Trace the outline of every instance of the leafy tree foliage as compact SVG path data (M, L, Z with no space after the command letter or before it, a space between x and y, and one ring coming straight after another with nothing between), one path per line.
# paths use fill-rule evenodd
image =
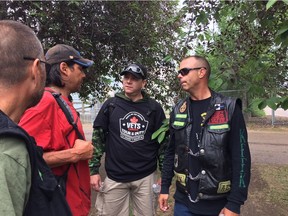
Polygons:
M204 1L200 0L190 1L184 1L182 9L178 11L177 2L165 1L125 1L121 2L103 1L71 1L12 1L0 2L0 19L11 19L18 20L30 26L36 31L46 50L57 43L63 43L71 45L80 50L83 55L93 59L96 63L89 71L81 92L82 99L92 95L99 100L105 98L110 90L117 90L120 79L118 74L127 63L138 62L148 67L150 74L147 90L165 105L169 105L169 101L180 94L180 89L176 77L175 69L179 60L185 55L192 52L207 56L212 66L211 87L216 90L239 90L247 92L248 100L252 102L256 98L264 98L260 104L261 109L267 105L274 109L280 106L284 109L288 109L287 86L288 80L287 68L288 26L288 9L287 0L281 2L276 0L262 1L239 1L235 0L225 1Z
M119 79L119 73L127 63L137 62L141 63L147 67L150 74L147 90L159 100L162 100L166 105L173 89L177 87L175 83L175 62L164 61L166 56L170 55L174 59L178 59L179 47L177 44L177 33L182 21L177 16L177 2L164 1L81 1L7 1L5 2L0 2L0 18L18 20L30 26L36 31L46 50L57 43L64 43L72 46L79 50L85 56L94 60L95 64L87 73L87 78L82 88L81 93L82 98L88 98L88 95L92 95L98 99L105 98L110 90L115 90L120 87L118 85Z
M197 53L206 55L212 64L213 74L212 73L211 86L217 90L223 90L230 89L247 91L250 102L255 98L266 98L266 100L262 100L261 108L267 105L274 109L280 106L285 109L288 109L287 86L288 79L287 66L288 25L287 21L288 15L288 5L282 2L276 2L266 10L266 6L267 2L261 1L235 1L187 1L184 6L186 18L190 21L190 27L192 30L189 35L189 39L186 44L188 49L196 50Z

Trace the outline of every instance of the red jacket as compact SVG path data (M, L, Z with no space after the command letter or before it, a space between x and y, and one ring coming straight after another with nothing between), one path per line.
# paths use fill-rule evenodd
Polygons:
M41 101L36 106L29 109L25 112L19 124L22 127L32 136L35 138L37 145L43 147L44 152L58 151L66 149L72 148L76 139L78 138L76 133L72 126L69 123L65 115L50 92L45 91ZM66 186L66 198L74 216L88 216L90 209L90 176L89 172L88 161L80 161L74 164L72 164L69 170ZM82 125L75 109L70 101L65 96L63 98L69 106L77 123L80 132L84 135ZM67 165L56 167L51 169L55 175L62 175L67 168ZM46 90L53 91L49 88L46 88Z

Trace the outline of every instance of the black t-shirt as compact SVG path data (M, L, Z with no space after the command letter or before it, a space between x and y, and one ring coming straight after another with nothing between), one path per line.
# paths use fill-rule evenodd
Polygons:
M128 182L137 180L147 176L156 170L157 166L157 159L159 144L156 140L151 140L152 134L161 126L162 122L165 118L164 112L159 103L151 99L144 99L137 102L130 101L119 97L115 97L107 100L103 105L96 118L94 123L94 127L101 127L107 132L105 148L106 155L105 162L105 167L108 177L119 182ZM111 104L113 104L113 108L111 108Z
M201 125L204 121L206 114L211 98L206 99L202 100L192 100L190 97L190 107L189 112L191 113L192 119L192 128L190 136L191 143L190 141L189 145L190 149L195 153L199 151L199 147L198 144L200 140L201 126ZM200 165L198 158L192 156L187 158L189 158L189 170L193 177L196 177L200 171L201 168ZM191 190L189 191L192 199L194 200L197 198L198 192L198 185L199 181L190 181L190 183L189 187Z

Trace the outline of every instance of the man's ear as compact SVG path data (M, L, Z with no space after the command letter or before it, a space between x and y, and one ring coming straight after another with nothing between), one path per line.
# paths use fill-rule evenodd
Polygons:
M40 76L41 71L40 67L42 66L40 65L41 63L39 59L35 59L33 62L32 67L29 69L27 70L30 72L27 72L31 75L31 79L35 81L38 77L39 76Z
M142 82L142 87L143 89L146 85L147 84L147 80L145 78Z
M201 80L203 78L206 77L207 71L205 68L201 68L198 72L198 75Z
M60 68L60 73L64 75L65 76L69 75L68 74L68 68L69 68L67 64L68 63L62 62L61 62L59 66Z

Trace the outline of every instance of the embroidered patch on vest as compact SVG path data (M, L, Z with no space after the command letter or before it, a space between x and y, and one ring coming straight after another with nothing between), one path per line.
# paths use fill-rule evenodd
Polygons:
M179 111L182 113L186 111L187 107L187 103L185 100L184 102L181 106Z
M177 181L184 186L186 186L186 175L184 174L178 173L174 171L174 173L176 178L176 182Z
M228 181L220 182L218 188L217 192L218 194L225 193L229 192L231 188L231 182L229 179Z
M181 121L176 121L176 119L173 123L173 125L176 126L181 127L185 125L185 120L184 119L186 119L188 115L186 114L177 114L176 113L175 118L180 120ZM183 123L182 121L183 120Z
M223 124L228 123L228 112L225 108L224 110L224 105L215 104L216 110L209 120L209 121L210 126L211 124L215 125L213 124ZM216 106L217 105L219 106Z
M227 124L223 124L219 125L209 125L208 128L212 130L227 129L229 128L229 125Z
M185 122L175 121L173 123L174 126L184 126Z
M187 118L187 114L176 114L176 118Z

